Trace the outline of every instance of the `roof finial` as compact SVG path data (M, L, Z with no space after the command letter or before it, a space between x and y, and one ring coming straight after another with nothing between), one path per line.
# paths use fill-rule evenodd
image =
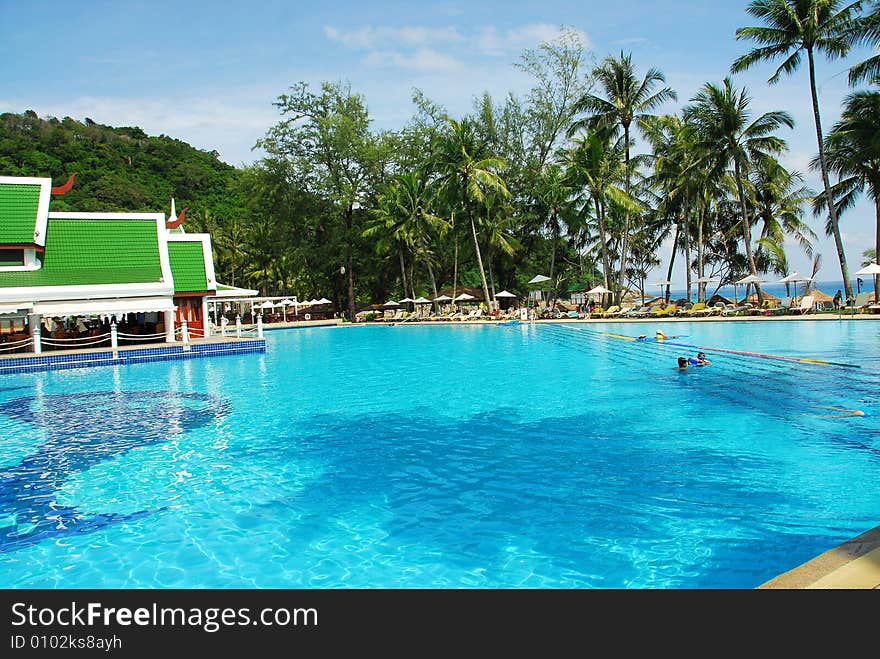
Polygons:
M181 227L185 217L187 211L187 207L183 208L178 216L174 220L170 219L174 214L175 211L174 206L174 202L172 198L172 206L171 210L172 214L166 223L166 229L175 229Z
M62 186L52 187L51 194L55 196L62 196L72 188L74 183L74 179L76 175L75 171Z

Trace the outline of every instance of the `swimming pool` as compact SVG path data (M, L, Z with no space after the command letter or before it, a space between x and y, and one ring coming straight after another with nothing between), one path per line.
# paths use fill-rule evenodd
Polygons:
M751 588L880 523L880 392L880 322L781 321L493 326L382 326L267 331L267 354L4 376L0 382L0 586L44 588L451 588ZM711 347L856 364L858 369L714 352ZM711 367L676 371L676 356L696 353L692 346L705 347ZM633 336L660 328L677 338L664 343L629 341L605 333ZM824 419L822 405L864 410L866 417Z

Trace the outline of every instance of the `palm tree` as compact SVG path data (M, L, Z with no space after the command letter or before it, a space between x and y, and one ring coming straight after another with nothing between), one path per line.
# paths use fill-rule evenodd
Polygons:
M678 99L676 93L668 86L654 92L657 85L665 83L665 76L657 69L651 67L641 81L637 78L630 56L621 52L619 58L609 57L592 72L605 97L589 93L585 94L575 105L575 113L585 112L590 115L587 119L575 122L570 130L570 135L585 127L603 125L612 127L623 132L625 172L625 190L627 197L631 197L631 182L632 174L630 153L632 124L634 120L638 126L666 101ZM630 215L629 210L625 213L621 243L617 298L618 303L625 287L627 249Z
M785 141L772 134L782 126L793 128L794 122L789 113L778 111L765 113L749 124L751 114L749 107L751 100L745 89L737 91L728 77L721 86L708 82L694 97L684 111L685 120L692 124L696 142L703 156L716 172L727 169L733 164L735 185L739 202L742 237L751 273L757 277L757 266L751 247L751 231L745 191L746 175L751 163L761 158L780 154L788 149ZM759 301L764 302L760 286L756 286Z
M760 251L759 258L769 262L777 273L784 275L788 273L788 261L784 246L786 234L793 237L799 244L809 258L813 259L813 248L812 241L816 239L816 235L803 219L805 203L813 197L809 190L802 184L802 176L797 172L791 172L773 158L760 158L754 165L751 179L752 203L754 207L755 219L763 225L757 244Z
M681 246L685 256L687 298L691 299L691 285L690 232L691 203L700 195L697 186L699 182L693 171L698 162L696 150L693 144L692 128L679 117L674 115L658 118L647 123L647 136L652 145L653 155L653 175L650 183L660 191L655 216L658 220L662 218L675 226L675 235L666 280L671 282L676 253ZM665 298L669 300L671 283L666 284ZM667 231L661 230L664 239Z
M818 147L818 156L830 222L847 296L851 296L852 290L844 247L832 195L824 149L824 142L815 76L815 53L823 53L828 59L837 59L845 56L850 50L851 37L858 24L857 15L861 8L861 0L845 5L839 0L753 0L747 8L748 13L765 22L765 26L742 27L736 30L736 39L756 41L761 46L736 59L730 68L732 73L743 71L757 63L784 57L783 61L768 82L773 85L785 74L791 74L798 69L804 52L807 56L811 96Z
M438 154L437 168L443 185L460 203L470 226L484 294L487 305L491 301L476 228L472 206L474 202L484 203L487 192L496 192L507 196L509 193L502 178L497 172L506 165L503 159L481 154L474 123L465 117L461 122L448 118L447 134Z
M853 207L859 194L866 191L873 200L875 208L875 254L880 252L880 134L877 129L880 124L880 91L862 91L851 94L845 99L843 112L840 121L835 124L825 141L829 168L837 174L840 180L833 190L838 213ZM875 290L878 290L879 277L875 277ZM821 210L823 204L817 204L817 210Z
M874 47L880 47L880 2L875 0L872 11L863 17L859 22L853 34L854 41L868 44ZM880 54L877 54L852 67L849 73L849 81L852 86L866 81L880 82Z
M410 253L411 237L407 232L406 218L400 211L400 190L398 186L390 185L377 196L377 206L369 211L373 219L367 222L362 234L365 237L372 237L376 239L375 249L378 254L387 254L396 249L401 271L401 282L404 296L412 294L412 287L408 283L406 264L406 257Z
M624 148L619 139L615 141L612 131L606 128L598 128L572 140L574 145L563 153L563 160L566 164L567 174L574 188L583 190L584 194L580 196L584 216L592 215L596 223L604 279L602 284L607 288L611 288L611 256L609 248L610 237L606 219L609 207L615 204L620 206L633 205L628 195L617 185L625 179L625 173L621 165Z
M363 231L363 235L368 236L378 233L384 233L389 238L422 259L431 282L434 298L438 295L436 280L431 262L430 245L434 236L442 236L448 228L448 223L428 211L429 192L423 177L414 171L396 176L388 188L380 197L379 206L373 213L376 221ZM400 249L402 269L405 283L405 269L403 265L403 249Z
M551 233L551 257L548 286L547 299L550 300L555 298L554 280L558 240L560 235L560 218L568 204L572 191L561 164L551 163L544 168L543 175L538 182L536 197L544 208L547 216L546 221Z

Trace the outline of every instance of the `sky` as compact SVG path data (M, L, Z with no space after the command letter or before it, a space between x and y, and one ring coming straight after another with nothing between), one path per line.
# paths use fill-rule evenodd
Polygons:
M597 62L610 54L630 53L639 76L652 66L661 70L679 98L661 111L677 112L706 81L719 82L729 74L730 63L752 46L735 40L736 27L758 24L746 12L745 0L619 0L615 2L545 0L525 2L515 0L418 2L261 0L249 3L220 0L83 0L75 3L47 0L0 0L0 113L33 110L40 116L87 118L112 126L138 126L151 135L165 134L206 150L217 150L222 160L236 166L256 161L261 154L251 148L280 117L272 102L296 82L346 81L365 98L375 129L400 129L413 114L412 93L416 87L457 117L472 110L474 98L488 92L499 102L508 94L524 95L534 81L515 67L524 50L554 38L562 27L578 31ZM807 169L817 147L806 67L773 86L766 84L776 67L764 63L731 78L750 92L754 114L785 109L796 119L795 129L780 133L790 144L783 163L803 174L810 188L821 190L820 178ZM826 133L838 118L841 102L847 93L846 68L871 53L855 50L847 60L817 62L819 98ZM853 272L860 268L862 251L874 245L874 210L864 199L840 220L848 261ZM823 256L819 281L841 278L834 242L823 234L824 219L806 217L819 237L815 250ZM811 274L812 262L793 242L787 249L793 270ZM666 244L650 282L665 278L671 244ZM678 266L671 281L680 288L685 276Z

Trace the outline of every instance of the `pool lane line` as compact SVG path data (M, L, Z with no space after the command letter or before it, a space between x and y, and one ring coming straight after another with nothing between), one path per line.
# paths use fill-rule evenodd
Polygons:
M656 342L672 346L683 347L708 352L714 352L769 359L821 365L829 365L850 368L861 368L861 365L809 358L776 355L746 351L742 351L680 343L668 340L656 341ZM632 337L625 337L606 333L602 334L616 338L625 338L628 340L636 340Z
M847 368L862 369L861 365L837 362L810 358L785 356L746 351L741 351L681 343L665 339L667 340L641 341L643 343L653 343L711 352L724 353L765 359L821 365L827 365ZM630 341L637 341L636 337L592 330L584 328L577 329L596 335L600 335Z

